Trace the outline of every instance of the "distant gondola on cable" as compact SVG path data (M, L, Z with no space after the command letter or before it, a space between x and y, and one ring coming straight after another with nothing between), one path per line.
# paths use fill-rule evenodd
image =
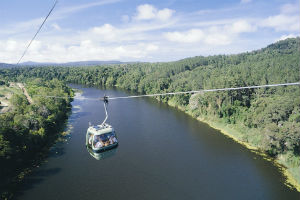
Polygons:
M114 148L118 146L118 142L115 131L112 126L106 123L106 121L108 117L107 109L108 101L108 97L104 95L103 99L104 103L104 107L106 116L104 120L101 125L94 125L96 126L90 125L87 130L86 137L86 145L87 147L95 152L101 152Z

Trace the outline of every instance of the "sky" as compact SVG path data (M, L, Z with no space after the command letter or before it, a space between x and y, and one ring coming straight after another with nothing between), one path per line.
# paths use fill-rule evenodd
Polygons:
M296 37L300 35L300 0L154 0L58 0L58 4L37 37L28 50L22 61L49 62L63 62L97 60L105 61L114 60L127 62L132 61L144 61L148 62L173 61L188 57L224 54L234 54L259 49L277 41L291 37ZM21 56L26 47L54 3L54 0L0 0L0 62L11 63L16 63Z

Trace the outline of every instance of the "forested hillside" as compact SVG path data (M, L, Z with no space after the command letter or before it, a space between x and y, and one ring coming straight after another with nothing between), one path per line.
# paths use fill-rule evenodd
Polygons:
M299 82L299 48L300 38L295 38L278 42L260 50L234 55L222 55L203 57L202 56L184 59L176 62L123 64L110 66L80 67L75 68L55 67L8 69L0 70L0 79L17 81L34 77L40 77L51 81L54 77L69 83L77 83L91 85L115 86L144 94L163 92L186 91L193 90L232 87L293 82ZM217 124L238 132L231 134L240 141L246 142L273 157L278 159L282 164L286 166L295 179L300 183L299 167L300 163L299 153L300 133L300 91L299 86L284 87L217 92L194 95L182 95L161 97L160 100L181 108L195 117L205 121Z

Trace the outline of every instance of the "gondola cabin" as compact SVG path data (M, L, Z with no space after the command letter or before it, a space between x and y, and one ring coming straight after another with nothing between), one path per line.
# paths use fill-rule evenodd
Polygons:
M114 130L112 126L104 123L104 124L94 126L90 126L87 131L86 138L86 143L87 147L96 152L99 152L114 148L118 145L118 143L116 135Z

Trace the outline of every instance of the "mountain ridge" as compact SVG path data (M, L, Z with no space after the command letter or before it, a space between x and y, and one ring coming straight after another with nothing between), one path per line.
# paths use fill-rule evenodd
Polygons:
M20 63L19 65L0 62L0 68L11 68L20 66L23 67L38 67L59 66L72 67L83 66L81 67L88 66L96 66L107 65L122 64L143 63L151 63L153 62L135 61L126 62L114 60L102 61L98 60L90 60L88 61L83 61L61 62L55 63L57 62L40 62L28 61ZM292 43L294 45L298 45L299 47L299 37L294 37L296 38L288 38L284 40L280 40L276 42L270 44L265 47L258 49L250 51L242 52L235 54L218 54L214 55L204 56L201 55L188 57L172 61L168 61L164 62L163 61L155 62L152 63L172 63L201 57L203 58L207 58L219 56L236 56L240 55L245 54L270 51L271 50L277 50L281 52L290 53L290 49L289 49L291 45L288 43Z

